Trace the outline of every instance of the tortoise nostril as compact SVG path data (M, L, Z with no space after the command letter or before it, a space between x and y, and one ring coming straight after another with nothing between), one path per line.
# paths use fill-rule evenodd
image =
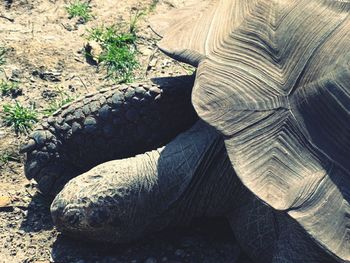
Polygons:
M88 224L92 227L100 227L106 223L109 222L110 218L110 212L106 209L100 209L96 210L92 210L92 211L88 217Z

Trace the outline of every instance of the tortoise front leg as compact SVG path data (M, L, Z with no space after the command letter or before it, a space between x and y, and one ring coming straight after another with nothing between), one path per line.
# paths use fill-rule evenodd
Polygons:
M195 121L197 117L191 103L191 92L193 84L193 77L188 76L169 79L161 86L150 83L127 85L121 85L111 89L102 90L96 93L88 95L62 108L52 116L44 120L30 136L28 142L21 150L27 154L25 169L25 173L28 179L34 178L38 183L39 189L45 194L56 195L68 180L80 174L87 171L96 165L111 160L133 156L164 145L178 134L191 126Z
M321 247L317 245L299 224L287 215L282 213L277 216L278 224L278 238L275 243L274 253L272 263L334 263L338 261L333 257L325 252Z
M247 191L245 197L238 208L234 210L227 216L236 238L242 249L255 263L331 263L336 261L331 256L326 254L305 232L299 224L282 211L277 211L265 204L251 193Z
M214 129L199 121L189 130L181 134L163 148L130 158L121 160L116 160L99 165L88 172L71 180L57 196L51 206L52 217L58 229L76 237L83 237L94 240L120 243L134 240L143 236L148 233L160 230L170 225L187 224L193 217L204 216L219 216L231 209L237 196L236 188L237 178L233 173L230 162L227 157L223 141Z

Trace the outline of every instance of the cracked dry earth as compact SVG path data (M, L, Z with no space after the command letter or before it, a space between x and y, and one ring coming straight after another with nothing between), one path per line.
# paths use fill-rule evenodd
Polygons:
M213 220L195 220L190 226L171 229L146 237L137 243L119 246L106 244L88 243L66 237L57 232L52 223L49 211L50 201L37 192L35 182L26 180L23 173L23 157L18 154L19 147L26 135L16 135L13 129L1 123L0 130L0 156L10 152L12 157L8 163L0 163L0 263L33 262L41 263L48 262L143 262L147 263L166 262L238 262L243 263L248 261L235 242L227 222L221 219ZM113 82L105 79L105 72L87 63L84 56L83 48L86 41L86 30L102 24L106 25L128 23L131 14L137 10L146 10L153 2L142 0L115 1L111 0L101 1L91 1L92 12L95 18L83 25L74 20L68 19L65 7L69 1L57 0L1 0L0 5L0 46L7 49L5 65L0 66L0 80L7 78L18 82L21 92L16 97L0 96L0 115L3 115L2 109L4 104L13 104L16 100L26 106L34 105L39 112L48 106L50 99L57 97L57 88L60 88L71 97L75 98L86 93L113 86ZM138 22L137 41L138 58L140 65L135 74L136 82L154 77L182 75L190 73L193 69L167 58L158 51L155 44L158 38L148 27L147 19L152 15L164 12L183 5L185 1L175 0L171 1L153 1L158 5Z

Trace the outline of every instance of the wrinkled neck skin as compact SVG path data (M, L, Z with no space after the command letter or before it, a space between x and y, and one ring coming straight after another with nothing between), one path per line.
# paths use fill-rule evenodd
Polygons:
M222 138L214 129L199 120L192 128L178 136L171 142L164 147L132 158L107 162L70 181L54 201L51 208L53 219L59 230L75 235L83 236L89 239L122 243L132 241L142 237L149 233L161 230L168 226L188 224L193 217L208 216L222 216L233 210L241 202L244 191L231 166Z
M168 226L181 225L187 225L193 218L200 217L212 217L225 216L241 204L242 198L246 198L246 190L241 184L233 169L230 161L227 155L224 143L222 137L211 127L200 121L189 130L181 135L161 150L158 159L154 161L157 165L157 171L154 178L155 180L152 189L149 193L149 204L161 204L150 216L145 232L152 232L163 229ZM140 198L145 199L141 195Z
M183 178L184 181L191 179L186 188L175 202L169 207L164 216L167 217L167 212L174 215L171 223L175 225L187 223L193 218L198 217L213 217L224 216L239 206L242 199L246 196L246 191L242 186L232 167L231 163L227 155L224 143L222 137L214 131L214 129L204 124L202 128L213 134L212 140L197 142L198 145L202 144L206 145L205 149L195 162L195 169L188 171L187 178ZM197 147L194 141L189 140L190 147ZM199 131L200 133L205 131Z

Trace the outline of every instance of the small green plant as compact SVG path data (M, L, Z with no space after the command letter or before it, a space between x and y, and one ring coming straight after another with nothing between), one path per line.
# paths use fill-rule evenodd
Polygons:
M19 156L16 152L12 150L13 151L9 151L1 152L0 155L0 167L4 167L6 165L10 162L12 161L14 162L18 162L20 161L20 157Z
M93 40L100 44L102 51L96 60L107 69L107 77L114 79L118 83L125 83L133 80L133 72L138 65L138 62L136 58L137 51L136 50L136 42L137 38L135 32L136 24L136 20L130 24L129 31L124 32L115 26L104 27L104 26L95 28L89 31L89 35L88 40ZM87 56L91 56L91 54L87 54Z
M2 96L6 96L10 95L14 96L19 94L17 93L20 93L20 90L18 86L18 83L9 81L5 81L3 79L0 83L0 92Z
M89 31L88 40L96 41L101 47L102 51L96 59L87 49L86 57L96 61L106 68L107 72L107 77L113 79L118 83L127 83L133 81L133 72L139 65L136 57L137 53L136 46L137 34L136 36L137 27L137 23L141 17L146 13L142 12L138 12L131 17L128 27L116 26L117 25L104 27L105 26L94 28Z
M2 47L0 47L0 66L5 64L6 60L5 61L5 56L7 51L6 48Z
M129 33L130 33L136 36L137 28L137 24L142 16L145 16L147 12L145 11L140 11L142 12L137 11L134 15L131 15L129 26Z
M196 68L192 66L186 64L182 64L182 66L186 72L190 75L192 75L196 70Z
M28 108L24 107L20 103L16 101L17 102L13 105L9 105L9 104L3 106L3 111L4 115L3 117L4 121L7 126L12 126L14 129L16 133L27 133L32 129L32 125L38 121L37 114L33 106Z
M159 0L152 0L152 1L149 7L149 11L152 12L154 11L156 7L159 2Z
M59 97L52 100L50 102L47 108L43 110L43 114L47 116L51 115L60 108L65 105L73 101L75 99L61 89L58 89L58 91Z
M70 19L71 18L77 17L81 19L84 23L92 19L93 17L91 13L91 8L88 2L76 1L67 6L66 9Z

